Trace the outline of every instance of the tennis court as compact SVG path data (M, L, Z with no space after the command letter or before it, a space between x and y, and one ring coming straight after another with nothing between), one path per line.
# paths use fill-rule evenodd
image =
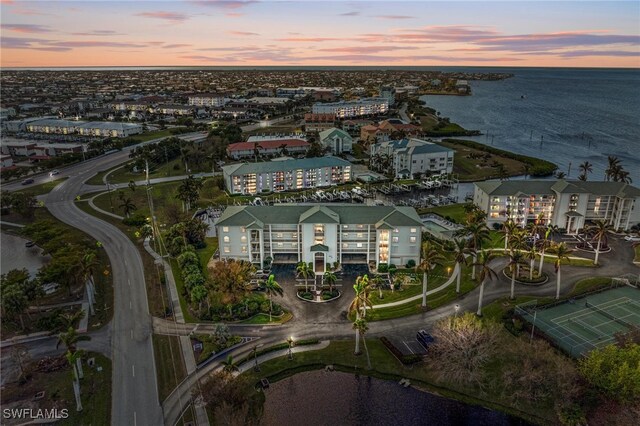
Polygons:
M535 300L516 307L516 313L533 326L534 331L538 331L572 356L577 357L581 356L596 348L609 344L615 340L614 335L618 333L624 334L636 327L640 327L640 291L637 287L629 285L624 285L588 295L583 297L569 300L549 306L538 306Z

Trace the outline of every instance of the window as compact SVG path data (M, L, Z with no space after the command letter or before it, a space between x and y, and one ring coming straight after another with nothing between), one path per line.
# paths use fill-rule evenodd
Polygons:
M296 247L297 243L296 245L296 242L291 242L291 247Z
M364 227L364 225L360 224L358 224L357 227L359 229L363 229Z
M241 252L243 253L247 253L247 246L243 246L245 245L241 246Z
M417 228L411 228L410 231L411 233L415 233L417 232Z
M228 243L230 242L230 237L228 236L224 236L223 238L223 242Z
M277 247L283 247L283 243L282 242L278 242L277 245Z
M277 233L276 236L277 238L281 238L283 237L283 233Z
M394 243L398 243L399 241L399 237L397 236L393 236L392 238L392 242Z
M344 238L348 238L349 236L349 234L347 233L343 233L342 236Z
M364 237L363 236L363 233L357 233L357 237L360 238Z
M348 248L349 246L349 244L347 243L343 243L343 248Z
M245 227L241 227L241 232L244 233L246 232L246 228Z
M225 232L229 232L229 227L225 226L222 228L223 232L227 233Z
M361 248L363 247L363 243L357 243L356 246L357 248Z
M230 253L231 251L229 246L224 246L224 253Z
M411 243L416 243L416 237L414 236L412 236L409 238L410 242Z
M343 229L348 229L348 225L343 225Z
M395 228L393 232L395 233L399 233L399 229L397 228Z
M292 233L291 236L293 238L297 238L298 236L298 234L296 233Z

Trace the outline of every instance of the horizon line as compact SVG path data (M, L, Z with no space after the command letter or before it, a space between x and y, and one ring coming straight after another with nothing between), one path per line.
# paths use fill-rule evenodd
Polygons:
M515 65L511 66L507 65L380 65L376 64L364 65L352 65L336 64L334 65L80 65L58 66L0 66L0 70L26 70L61 69L85 69L108 68L204 68L208 67L225 68L274 68L278 67L299 68L372 68L425 68L429 67L446 68L460 67L477 68L504 68L541 69L609 69L640 70L639 66L631 66L627 67L623 66L616 67L598 66L529 66Z

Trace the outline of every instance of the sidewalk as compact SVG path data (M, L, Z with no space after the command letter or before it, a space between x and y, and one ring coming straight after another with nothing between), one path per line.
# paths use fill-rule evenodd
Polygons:
M298 353L322 349L326 348L330 344L330 340L324 340L316 344L312 345L296 346L292 347L291 351L293 354ZM259 365L266 361L283 356L288 355L288 349L281 350L270 352L257 357L258 363ZM238 375L249 370L254 368L255 362L253 358L251 358L239 366L239 371L234 375Z
M396 306L411 302L422 298L422 291L420 294L404 299L384 304L373 305L372 307L366 309L377 309ZM454 270L454 272L445 283L435 289L429 290L426 293L427 296L438 292L444 289L454 282L459 272L460 268L456 267Z

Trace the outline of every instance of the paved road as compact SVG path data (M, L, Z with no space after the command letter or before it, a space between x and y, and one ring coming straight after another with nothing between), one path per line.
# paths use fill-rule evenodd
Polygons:
M52 214L60 220L86 232L102 244L110 259L114 286L114 315L111 325L111 342L113 367L112 390L112 424L155 425L162 423L162 412L159 405L154 357L151 336L151 325L147 299L142 261L138 251L128 238L115 227L80 210L75 206L73 201L83 185L83 181L94 174L96 164L86 164L75 167L68 180L55 188L47 197L45 203ZM123 160L119 155L101 161L99 167L106 168Z

